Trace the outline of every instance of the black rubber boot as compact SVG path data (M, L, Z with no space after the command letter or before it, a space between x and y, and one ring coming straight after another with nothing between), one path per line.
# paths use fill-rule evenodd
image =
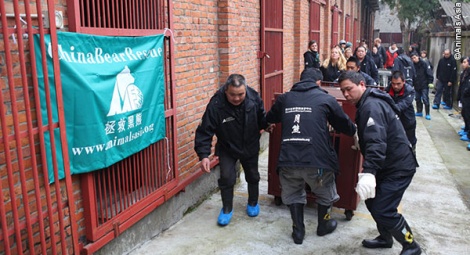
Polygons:
M391 233L383 227L379 225L377 225L377 229L378 229L380 235L374 239L364 239L362 242L363 246L367 248L391 248L393 245L393 238Z
M257 205L258 201L259 193L259 185L257 182L256 184L248 183L248 203L250 206L254 206Z
M401 255L417 255L421 254L421 249L417 242L415 241L412 233L410 228L404 218L401 218L400 223L390 231L393 236L396 240L402 244L403 248L400 254Z
M295 244L302 244L305 235L304 214L304 204L298 203L293 204L289 205L292 220L293 224L292 229L293 227L292 237L294 241Z
M421 100L417 101L416 102L416 112L418 113L422 113L423 109L423 102L422 104Z
M426 115L430 115L430 105L428 104L426 105L425 106L425 113Z
M221 195L223 206L223 210L225 214L232 212L233 202L233 196L234 188L232 187L233 188L228 188L221 190Z
M330 219L330 214L329 214L331 207L332 206L326 206L318 204L318 220L317 235L319 236L323 236L327 234L331 233L336 229L337 225L337 224L336 220L332 219Z

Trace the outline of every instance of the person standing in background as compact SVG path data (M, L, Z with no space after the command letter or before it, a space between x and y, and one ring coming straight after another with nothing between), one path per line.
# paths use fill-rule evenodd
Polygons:
M430 66L432 72L433 69L433 66L431 62L427 57L427 51L425 50L421 50L420 55L421 58L426 64Z
M423 106L424 104L425 116L426 120L431 120L430 112L429 89L429 84L432 84L434 78L432 72L431 68L424 60L420 59L417 52L411 53L411 58L413 62L416 73L416 77L413 81L413 86L416 92L415 96L416 106L416 117L423 117Z
M366 73L373 78L377 85L378 83L379 85L378 75L378 71L376 66L373 60L366 53L367 49L363 46L359 46L356 51L356 57L360 62L360 70Z
M378 49L376 46L373 46L371 56L373 60L376 65L377 68L383 68L383 64L381 55L379 54Z
M387 58L386 56L386 60L384 63L384 68L391 70L393 66L394 61L398 56L397 50L398 50L396 43L391 43L391 44L386 52Z
M308 49L304 54L304 65L305 69L308 68L320 68L320 60L318 50L318 45L316 41L315 40L311 40L308 44Z
M324 61L320 69L322 72L323 76L323 80L329 82L335 82L342 71L346 70L346 60L343 55L341 51L338 47L333 47L331 50L330 57Z
M346 49L345 47L344 56L347 61L352 55L353 57L353 52L351 47L347 47Z
M443 53L443 57L439 61L437 66L436 75L437 84L436 85L436 92L434 100L433 109L439 109L441 102L441 98L442 96L443 109L450 110L452 109L453 99L452 100L453 84L455 83L457 72L456 62L452 55L450 49L445 49Z
M409 84L405 82L404 74L399 71L395 71L392 73L390 85L386 88L386 92L391 96L395 103L398 110L398 115L399 119L403 126L407 137L412 147L413 152L415 155L417 141L416 134L416 118L414 109L413 104L415 97L415 91L413 87Z
M386 63L387 59L387 55L386 50L381 44L381 39L379 38L375 38L374 41L374 46L378 47L377 48L377 51L381 58L382 65L379 67L380 66L376 66L379 68L383 68L383 65Z
M464 141L470 141L470 139L468 136L470 129L470 65L470 57L463 57L461 60L461 66L462 72L460 76L460 81L458 93L457 100L461 102L462 108L461 114L463 118L465 124L463 130L460 131L459 134L462 137L460 139ZM470 144L466 146L469 151L470 149Z

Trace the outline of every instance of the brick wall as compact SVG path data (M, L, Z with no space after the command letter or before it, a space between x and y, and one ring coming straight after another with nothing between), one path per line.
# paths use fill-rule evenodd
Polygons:
M178 137L176 152L182 180L198 170L198 159L193 149L194 133L210 98L231 73L240 73L245 76L249 85L259 91L260 87L260 60L256 57L260 47L260 0L254 0L191 0L174 0L173 5L173 30L175 37L175 52L174 81L176 85L176 104ZM285 92L298 80L303 67L303 54L307 49L309 37L309 9L310 1L283 0L283 71L283 88ZM322 60L328 56L332 45L330 32L331 26L331 7L336 1L342 11L339 21L339 39L344 38L344 21L346 14L351 14L351 36L361 37L353 34L355 17L360 19L358 5L354 0L310 0L321 2L321 14L320 51ZM79 176L72 176L79 236L84 236L83 204ZM27 140L22 140L22 150L25 154L25 178L24 183L26 191L34 190L33 171L33 164L41 165L31 161L29 150L31 145L27 145ZM5 165L5 148L0 146L0 174L2 178L3 202L7 205L6 209L9 213L12 208L6 175L8 174ZM12 100L7 95L7 89L4 45L0 44L0 84L4 98L10 105ZM12 43L13 74L16 84L21 87L21 79L18 46ZM18 152L12 152L13 179L18 183L14 193L21 194L20 179L18 172ZM19 120L21 129L25 129L24 95L20 95L16 103L20 111ZM56 0L55 5L67 15L65 0ZM11 1L5 1L8 12L12 11ZM9 226L14 220L10 212L7 216ZM5 120L10 123L9 130L12 130L10 114ZM38 205L44 207L47 201L41 200ZM14 151L18 145L11 145L10 150ZM30 203L36 199L31 195ZM24 214L24 208L19 208L21 213ZM41 182L40 187L48 185ZM63 189L65 182L60 182ZM3 138L8 134L1 133ZM33 83L28 81L29 87Z

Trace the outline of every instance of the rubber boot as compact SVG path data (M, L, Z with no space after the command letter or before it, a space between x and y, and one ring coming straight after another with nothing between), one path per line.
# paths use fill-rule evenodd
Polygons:
M367 248L391 248L393 245L393 238L391 233L382 226L377 224L377 228L380 235L378 236L374 239L364 239L362 242L363 246Z
M423 110L423 102L422 104L421 100L417 101L416 102L416 116L423 116L422 112ZM417 114L420 113L420 115Z
M398 242L402 244L403 248L400 254L401 255L417 255L421 254L421 249L417 242L415 241L412 233L410 228L404 218L401 218L400 222L390 231L393 236Z
M232 187L233 188L228 188L221 190L221 195L223 206L223 212L226 214L230 213L232 211L233 203L233 196L234 188Z
M317 235L319 236L323 236L327 234L331 233L336 229L337 225L337 224L336 220L332 219L330 219L330 214L329 214L331 207L332 206L326 206L318 204L318 220Z
M424 105L425 111L425 113L426 115L430 115L430 105L428 104L426 105Z
M248 202L246 210L248 216L250 217L254 217L258 216L260 209L259 205L258 204L259 188L259 184L258 183L252 184L253 183L248 183Z
M289 205L292 221L293 223L292 230L293 228L292 237L295 244L302 244L305 235L304 214L304 204L298 203L293 204Z

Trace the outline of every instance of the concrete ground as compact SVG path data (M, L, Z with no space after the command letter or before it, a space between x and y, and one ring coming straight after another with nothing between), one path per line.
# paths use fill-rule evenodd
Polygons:
M260 203L261 211L259 217L251 218L246 215L245 208L247 200L247 187L242 174L241 181L236 189L234 201L234 215L230 224L225 227L219 227L216 222L221 206L220 192L215 193L173 226L129 253L133 255L168 254L228 254L232 255L243 254L336 254L340 255L361 254L400 254L401 246L396 240L392 249L365 249L360 242L365 238L374 238L377 234L374 222L367 210L365 204L361 201L351 221L346 221L343 208L333 208L332 217L338 221L337 231L323 237L316 236L317 212L314 206L305 207L306 236L302 245L294 244L291 237L291 220L288 208L284 205L276 206L273 197L267 194L267 174L268 150L264 150L260 158L260 170L262 179L260 186ZM455 111L441 110L431 110L432 120L430 121L418 117L417 138L418 136L417 153L420 166L410 186L405 194L399 209L405 217L412 229L416 240L421 246L424 254L440 254L453 255L470 254L470 224L468 218L470 214L470 151L465 150L467 143L459 140L457 133L463 123Z

